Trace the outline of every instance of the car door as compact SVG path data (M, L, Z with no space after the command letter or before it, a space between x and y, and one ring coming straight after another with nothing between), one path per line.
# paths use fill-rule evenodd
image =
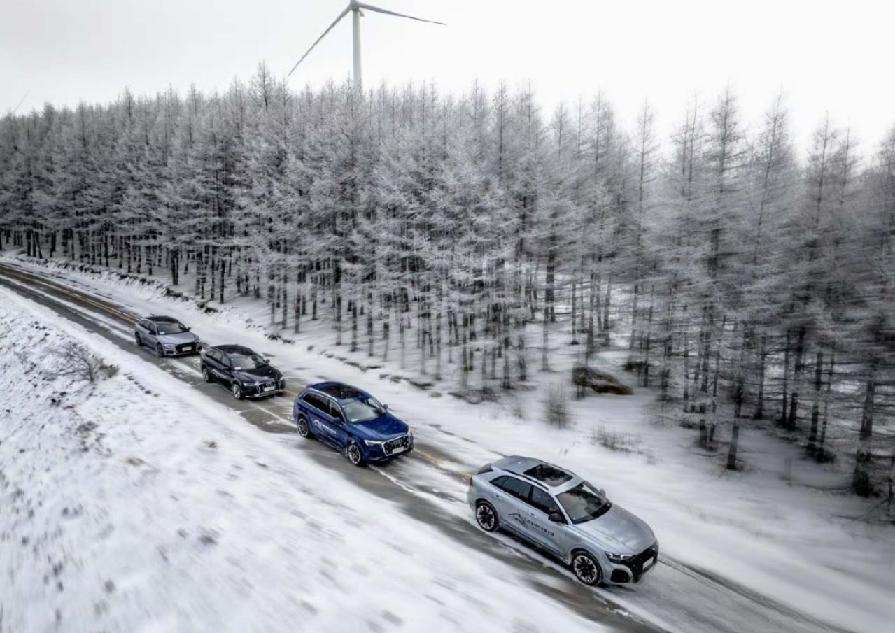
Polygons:
M229 384L233 378L233 364L232 360L228 354L221 352L220 361L220 374L222 379Z
M147 321L146 326L146 340L150 345L151 347L155 347L157 340L157 331L156 326L152 321Z
M222 352L216 349L210 349L205 356L205 363L210 373L216 380L223 380L222 366L221 362Z
M305 398L305 410L309 417L309 426L317 437L322 441L331 445L335 445L335 440L330 422L329 405L327 399L315 393L308 393Z
M556 512L565 518L561 511L558 503L552 495L536 486L532 486L531 496L529 502L529 511L531 538L540 546L554 554L561 554L562 546L566 539L564 538L567 528L565 523L552 522L549 518L551 513Z
M495 496L498 503L497 511L502 525L524 537L533 540L531 529L528 525L530 521L530 508L528 502L532 485L510 475L499 476L491 482L495 487Z
M347 446L350 439L347 423L344 415L338 404L331 399L328 404L329 406L329 422L333 440L335 445L340 449L344 450Z

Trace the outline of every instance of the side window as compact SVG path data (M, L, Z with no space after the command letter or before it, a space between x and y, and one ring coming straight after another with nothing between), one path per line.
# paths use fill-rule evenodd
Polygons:
M305 395L304 399L307 404L317 409L322 412L326 412L327 410L326 405L319 396L313 393L309 393Z
M152 334L156 334L157 330L155 325L153 322L149 321L148 323L147 321L147 330Z
M339 407L334 401L330 400L328 404L329 406L329 414L337 420L344 422L344 417Z
M554 511L558 511L558 505L554 499L547 492L536 487L532 487L531 505L545 513L548 514Z
M207 355L215 362L221 363L221 353L220 351L215 349L210 349L212 350L209 350Z
M528 501L532 486L527 483L510 476L502 476L492 481L495 486L513 496L528 503Z

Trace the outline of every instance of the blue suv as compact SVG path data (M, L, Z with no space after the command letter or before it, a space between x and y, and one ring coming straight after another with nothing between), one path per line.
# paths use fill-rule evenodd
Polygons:
M407 454L413 449L414 440L410 426L389 413L387 405L381 404L370 394L351 386L336 382L324 382L307 387L295 400L293 410L293 419L301 436L305 438L315 437L339 450L356 466L388 460L395 456Z

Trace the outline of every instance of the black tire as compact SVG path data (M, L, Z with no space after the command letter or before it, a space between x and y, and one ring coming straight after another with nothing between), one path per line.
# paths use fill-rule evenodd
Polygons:
M159 343L157 343L155 348L155 352L158 357L162 357L164 356L163 349L162 345Z
M495 508L487 501L481 500L477 502L475 510L476 521L480 528L487 532L493 532L497 530L499 526L499 517Z
M143 345L142 340L139 333L135 332L134 337L135 339L135 343L138 348L141 348Z
M361 467L365 465L362 452L359 445L355 442L351 442L346 449L346 456L351 463L356 466Z
M212 377L207 367L203 366L202 369L202 373L204 382L209 383L213 382L212 381Z
M239 383L234 381L231 385L230 388L231 393L236 400L243 400L244 396L242 389Z
M297 431L300 436L306 439L309 439L313 437L313 435L310 429L309 424L306 418L301 414L296 421Z
M599 584L602 579L602 573L599 565L591 555L583 551L578 551L573 553L571 564L571 568L577 579L584 584L591 586Z

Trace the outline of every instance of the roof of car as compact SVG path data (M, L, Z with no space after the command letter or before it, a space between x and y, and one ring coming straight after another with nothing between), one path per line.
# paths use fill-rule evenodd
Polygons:
M531 482L536 482L547 488L561 488L579 479L574 473L539 459L516 455L511 455L494 462L493 466L522 477Z
M217 345L212 347L225 353L253 354L254 354L254 351L244 346L232 344L226 344L224 345Z
M347 400L356 399L362 397L367 397L369 394L353 386L334 381L329 381L325 382L319 383L310 386L309 388L323 393L332 397L338 400Z
M165 315L150 315L144 318L148 319L146 320L155 321L180 322L174 317L169 316Z

